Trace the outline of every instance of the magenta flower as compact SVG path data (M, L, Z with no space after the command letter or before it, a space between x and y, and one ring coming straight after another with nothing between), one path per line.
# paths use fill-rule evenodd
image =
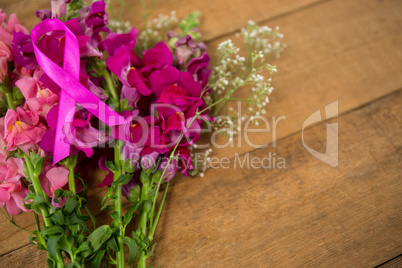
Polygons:
M193 97L200 98L202 90L202 85L194 80L192 74L188 72L181 72L173 66L169 66L161 70L157 70L152 73L149 78L150 83L152 90L156 97L159 97L162 90L167 87L174 85L178 86L186 90L189 96Z
M150 74L149 73L155 70L159 70L164 68L167 66L171 66L173 63L173 57L170 50L167 45L163 42L159 42L152 48L148 50L143 52L143 55L141 72L145 74L146 73Z
M116 49L113 55L109 57L106 61L108 67L120 80L124 86L131 88L137 88L141 95L150 95L152 92L145 83L142 74L139 70L132 66L131 59L131 55L129 50L123 47Z
M142 151L141 156L142 154L140 163L143 170L148 170L148 169L153 167L156 165L158 156L160 155L158 152L154 151L152 151L149 147Z
M132 143L125 143L122 152L122 154L125 160L127 159L131 159L132 161L132 166L137 166L137 165L139 162L140 158L140 154L143 149L143 147L140 147Z
M170 181L176 174L176 173L178 170L178 164L176 159L172 159L169 164L169 166L167 166L168 161L169 157L167 156L165 156L162 160L159 166L159 169L163 171L166 167L165 175L164 173L163 180L166 182Z
M187 68L187 72L191 73L193 77L193 79L201 84L202 88L204 88L208 82L209 74L210 76L211 71L209 67L209 63L210 59L207 53L203 53L200 57L196 58L194 58L188 63Z
M38 65L38 64L34 55L34 54L31 37L29 34L25 34L22 32L14 32L13 34L13 38L12 49L15 59L15 60L19 65L23 66L28 69L31 70L35 69Z
M190 151L185 147L179 147L175 153L175 157L171 160L163 178L165 182L167 182L171 180L175 175L179 170L183 175L188 176L188 171L193 169L192 161L191 160ZM168 160L170 153L167 153L165 157L163 158L159 167L159 169L163 171L166 168Z
M128 50L129 52L133 50L136 44L136 37L138 32L135 28L131 28L130 32L121 34L115 33L111 33L107 35L105 39L101 44L100 46L101 50L106 50L109 55L112 56L118 48L124 48Z
M162 69L168 66L172 65L173 61L171 53L165 43L161 42L157 44L152 48L144 52L142 60L138 58L132 50L135 45L137 31L133 28L129 34L110 34L103 43L104 47L109 54L113 53L106 61L108 67L120 80L126 87L137 89L141 95L146 96L150 95L152 93L149 82L149 75L153 73L154 70ZM120 40L122 45L118 44L118 40Z
M91 114L89 114L85 117L78 111L76 111L74 121L65 125L64 124L63 132L65 135L64 141L72 146L70 151L70 155L74 155L80 151L83 151L87 157L91 157L93 154L93 148L99 145L108 141L111 138L103 132L98 130L91 126L90 122ZM54 149L54 143L57 120L58 110L58 105L54 105L52 109L48 112L47 117L47 122L50 130L45 133L40 143L40 147L47 153L52 153Z
M62 16L66 15L67 8L67 4L71 2L71 0L51 0L51 11L46 9L44 9L36 11L35 15L42 20L53 18L62 18Z
M8 144L7 145L7 151L13 151L19 148L26 153L27 153L31 150L37 149L38 145L41 140L43 135L47 129L45 125L40 122L38 115L33 112L29 110L25 110L19 107L18 106L16 111L9 109L5 117L5 129L4 138Z
M97 1L93 3L87 8L87 12L82 14L81 17L86 27L81 26L81 30L87 35L90 36L100 43L101 39L99 32L105 32L109 33L111 31L107 27L108 22L108 18L107 14L105 10L106 5L104 1ZM90 29L90 31L87 30Z
M91 115L89 113L85 121L77 112L77 115L73 122L68 123L64 126L63 131L65 135L65 142L69 143L78 150L82 151L90 158L93 154L93 148L108 141L109 137L104 132L100 131L95 128L91 126L90 121Z
M181 66L185 65L190 57L193 53L193 52L196 47L192 38L190 35L185 35L176 42L176 55L177 63L180 67Z
M98 161L98 165L101 170L103 170L108 171L108 172L105 177L100 184L99 184L94 187L102 187L109 186L113 183L114 177L114 175L112 171L108 168L107 169L106 162L106 156L102 156Z

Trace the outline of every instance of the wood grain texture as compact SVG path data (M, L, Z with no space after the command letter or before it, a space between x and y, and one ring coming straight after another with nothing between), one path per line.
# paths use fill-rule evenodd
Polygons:
M402 90L362 108L308 129L304 135L311 138L307 143L314 148L326 143L326 124L338 122L339 126L339 166L335 169L315 159L302 146L300 132L280 141L276 150L259 149L250 153L249 158L264 158L272 151L286 159L286 170L256 169L217 169L209 171L207 178L195 181L187 180L173 187L168 195L168 204L162 215L161 227L157 234L158 248L151 263L157 267L343 267L373 267L401 253L402 247L401 169L402 122L400 117L402 97Z
M190 13L198 10L202 12L202 23L199 30L203 33L204 40L208 41L219 36L227 34L237 30L244 26L248 20L253 20L258 22L286 14L313 4L328 1L326 0L301 0L297 1L291 0L251 0L247 1L241 0L233 0L229 1L221 0L185 0L181 1L173 0L159 0L154 7L150 19L156 17L160 14L168 15L171 11L175 11L178 18L185 18ZM34 16L33 11L40 9L50 9L50 0L18 0L12 1L4 0L0 0L0 7L6 10L16 13L20 19L27 27L31 28L39 21ZM123 14L123 19L131 22L133 26L141 29L144 24L141 15L141 1L133 0L124 0L126 7ZM119 6L112 9L113 14L119 15ZM115 0L114 3L121 2Z
M164 212L157 239L159 243L153 264L159 267L242 267L246 266L269 267L370 267L381 264L401 253L401 218L400 153L400 122L396 112L401 102L400 93L385 99L374 101L402 87L402 49L401 45L402 5L400 1L262 1L235 1L228 3L222 1L199 1L195 2L167 0L156 7L155 14L175 9L180 17L196 9L203 11L202 31L207 41L222 36L236 40L232 32L243 26L248 19L262 21L270 26L280 25L288 47L280 60L273 61L278 65L279 74L274 77L274 85L277 89L272 95L268 115L286 115L287 119L278 124L277 139L297 133L278 142L277 150L287 161L287 170L214 170L207 173L204 179L179 180L170 190L169 203ZM300 142L300 130L303 122L311 113L338 99L340 113L351 112L338 119L341 132L340 147L340 166L336 169L329 168L305 152ZM0 233L0 267L24 267L33 263L38 267L45 267L45 254L27 243L27 234L9 225L0 216L0 226L8 231ZM38 22L33 18L32 9L47 8L49 1L39 0L29 1L30 9L25 1L7 1L3 4L0 0L0 5L17 12L21 20L31 26ZM316 149L325 149L325 124L321 123L304 134L309 137L307 143ZM242 146L217 151L215 155L232 157L235 152L246 153L252 150L243 140ZM33 229L32 215L21 215L16 218L18 224ZM249 135L255 144L265 144L272 141L272 135ZM99 195L91 192L91 207L99 209ZM224 39L219 38L210 42L211 51ZM129 17L134 25L141 25L138 19ZM98 171L91 171L90 178L99 177ZM369 102L375 103L359 110L354 110ZM262 156L264 151L256 150L253 155ZM107 220L106 214L97 218Z

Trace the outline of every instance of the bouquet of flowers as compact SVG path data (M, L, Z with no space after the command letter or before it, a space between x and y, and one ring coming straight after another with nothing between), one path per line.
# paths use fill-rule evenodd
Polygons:
M141 32L118 19L108 21L108 3L98 0L87 6L80 0L51 0L51 10L39 10L35 13L41 20L30 33L12 13L9 17L0 9L0 145L0 206L4 215L14 224L12 216L24 212L34 212L36 221L36 229L30 232L29 240L40 250L46 250L48 267L94 267L107 266L125 267L137 261L139 267L146 267L146 261L155 249L154 235L171 180L179 173L186 175L204 175L211 152L210 148L198 153L197 143L203 130L214 130L232 138L242 121L249 119L256 123L259 115L264 113L272 89L270 81L263 76L264 72L276 72L275 67L265 62L268 57L278 56L284 47L280 41L282 37L277 28L260 27L251 21L241 32L247 51L244 56L230 39L218 45L215 65L210 66L210 57L197 29L200 14L196 11L181 21L176 18L174 13L148 21L149 9L144 13L145 29ZM101 210L110 211L110 223L97 227L94 214L87 206L87 183L80 170L82 159L94 157L94 149L99 146L113 150L114 157L99 156L99 168L108 171L107 175L97 187L105 187ZM246 103L244 116L240 119L231 107L236 100ZM242 88L252 91L246 99L237 98L236 93ZM130 202L129 209L122 210L122 202Z

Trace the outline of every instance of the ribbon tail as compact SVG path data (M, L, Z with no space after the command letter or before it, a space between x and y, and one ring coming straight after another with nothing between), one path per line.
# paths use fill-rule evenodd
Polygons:
M72 98L63 90L61 90L60 95L60 104L58 112L58 116L56 128L56 132L54 146L53 165L54 165L61 160L70 155L70 144L66 142L66 139L70 138L63 133L63 129L65 125L72 122L74 117L75 109L76 105L76 101Z

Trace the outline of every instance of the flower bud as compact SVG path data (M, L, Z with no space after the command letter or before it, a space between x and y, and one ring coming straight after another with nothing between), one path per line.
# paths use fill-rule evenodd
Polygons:
M136 188L131 188L129 191L129 196L126 198L132 203L134 203L138 201L140 195L141 189L139 186L134 187Z
M150 177L147 173L143 171L142 173L141 171L140 180L142 184L149 184L150 182Z

